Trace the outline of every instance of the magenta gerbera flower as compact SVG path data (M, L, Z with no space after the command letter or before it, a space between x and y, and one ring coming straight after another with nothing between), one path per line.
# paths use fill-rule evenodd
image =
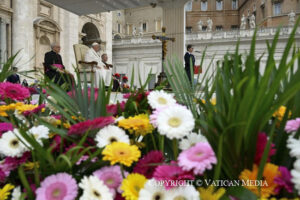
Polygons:
M115 121L113 117L109 116L110 117L100 117L96 118L93 120L89 120L75 124L71 126L68 132L68 135L79 135L83 134L87 131L89 130L91 131L97 129L99 129L110 124L114 123Z
M118 105L122 112L123 110L124 112L126 102L125 101L121 101L123 102L119 103L119 105L117 104L111 104L106 106L107 112L108 113L112 114L114 116L118 114Z
M178 163L180 167L182 167L183 170L188 171L193 170L194 174L199 175L203 174L206 169L212 169L212 164L216 164L217 160L215 154L213 150L208 142L200 142L188 149L180 153L179 157L178 158Z
M279 193L282 188L284 188L290 193L294 192L293 191L293 183L291 181L292 177L290 172L286 167L282 166L279 167L280 175L281 176L276 177L274 180L275 183L279 185L275 188L275 192L278 193Z
M298 130L300 127L300 118L295 118L297 119L287 121L285 128L285 131L288 133L294 132L298 131Z
M3 82L1 83L0 84L0 96L2 100L6 99L7 98L14 100L22 101L23 100L30 97L30 92L27 88L22 86L23 85L18 84L14 84L9 82Z
M259 165L260 162L263 155L263 153L268 141L267 135L264 133L262 132L258 134L258 137L256 147L256 152L254 160L255 164ZM273 144L271 144L271 148L269 152L268 159L267 161L269 162L270 161L270 157L276 153L275 145Z
M74 178L70 175L66 173L60 173L53 175L49 176L42 182L40 187L36 191L36 200L73 200L76 198L78 191L78 187L76 182Z
M0 124L0 138L2 134L3 133L8 131L12 131L13 129L13 125L11 123L3 122L1 123Z
M94 172L93 175L97 177L101 180L102 180L105 185L109 188L113 195L114 196L116 195L116 191L120 186L122 182L123 178L121 172L121 170L119 166L111 166L109 167L104 167Z
M164 157L162 152L160 151L151 151L142 158L140 159L136 165L133 170L133 172L141 174L145 176L146 178L151 179L153 176L153 174L158 165L164 162Z
M189 172L185 171L181 168L175 163L171 163L171 165L161 165L156 168L154 173L153 176L157 181L162 181L166 189L170 189L182 183L182 181L187 180L194 180L194 176L193 176L192 172Z

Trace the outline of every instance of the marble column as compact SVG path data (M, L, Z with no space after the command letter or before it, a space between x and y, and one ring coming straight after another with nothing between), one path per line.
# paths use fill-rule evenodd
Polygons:
M167 55L167 59L176 56L181 60L183 60L183 58L185 50L185 20L186 16L184 7L187 1L189 0L176 0L169 3L164 3L160 5L163 9L163 26L166 27L166 33L168 37L172 37L175 38L175 42L173 42L169 41L168 44L167 48L168 50Z
M0 56L1 58L0 63L4 63L5 61L6 63L7 57L7 35L6 24L7 24L5 20L1 19L0 22L0 38L1 36L0 41L1 41L0 46L0 50L1 54ZM1 69L2 68L2 64L1 65Z

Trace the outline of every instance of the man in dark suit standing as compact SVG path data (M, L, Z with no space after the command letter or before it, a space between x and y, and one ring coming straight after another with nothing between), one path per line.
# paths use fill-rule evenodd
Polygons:
M192 55L193 50L193 46L191 45L187 45L187 51L184 57L185 63L185 70L187 74L188 78L190 82L191 83L192 83L193 69L195 65L195 58L193 54Z
M60 85L62 85L64 82L62 75L64 72L65 68L63 65L62 59L60 54L59 53L61 48L59 44L57 43L55 43L51 45L51 51L46 53L44 59L44 66L45 74L50 80L54 79L54 83L56 83Z

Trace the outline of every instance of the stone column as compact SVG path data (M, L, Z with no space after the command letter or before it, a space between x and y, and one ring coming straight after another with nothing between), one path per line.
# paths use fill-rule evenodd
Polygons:
M5 61L6 63L7 57L7 33L6 26L7 22L2 19L0 19L0 38L1 36L0 41L1 41L0 46L1 53L0 57L1 57L0 63L4 63ZM1 64L1 68L2 68L2 64Z
M187 1L189 0L176 0L169 3L164 3L160 5L163 9L163 26L166 27L166 33L168 37L173 37L176 39L175 42L170 42L169 40L167 48L168 50L167 55L167 59L169 58L173 58L174 55L178 57L181 61L183 58L185 50L185 26L186 16L184 7Z

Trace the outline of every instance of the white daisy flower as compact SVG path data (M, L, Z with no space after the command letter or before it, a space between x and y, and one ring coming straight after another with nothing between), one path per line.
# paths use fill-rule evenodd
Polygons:
M157 181L153 180L155 179L150 179L145 183L144 188L141 189L139 193L139 197L138 200L155 200L157 199L162 200L166 200L168 196L168 192L169 191L165 190L164 186Z
M179 105L175 105L177 106L172 106L165 109L160 112L157 117L157 124L158 130L161 135L165 135L170 139L175 139L173 138L179 139L187 135L193 130L195 123L194 117L193 116L190 110L189 111L186 107Z
M300 159L299 159L295 161L294 165L294 169L292 170L291 171L292 179L290 180L294 183L294 187L297 189L299 196L300 194Z
M200 133L199 134L195 133L190 133L187 137L180 140L179 144L179 148L182 150L186 150L198 143L201 142L207 142L207 140L205 136Z
M36 140L38 142L42 145L42 139L48 139L49 137L49 128L43 125L38 125L40 126L35 126L28 130L28 133L33 136Z
M100 148L102 148L109 144L110 144L113 142L121 142L125 143L130 144L130 141L128 136L124 130L118 127L113 125L109 125L101 129L96 135L95 141L97 142L97 146Z
M107 186L99 179L95 176L91 176L87 177L85 176L81 181L79 184L79 187L83 189L83 193L81 197L80 196L80 200L113 200L113 198L112 194Z
M192 185L188 185L186 186L182 186L174 188L168 191L170 192L168 197L167 200L175 200L179 199L188 200L200 200L200 195L198 191Z
M153 109L157 109L158 108L167 106L171 106L175 104L176 104L176 100L174 99L173 95L165 92L161 90L162 91L153 91L147 96L148 102Z
M14 131L9 131L4 133L1 138L0 141L0 153L6 156L15 157L21 157L25 151L26 152L28 150L19 138L21 138L19 133L17 129L12 130Z
M300 141L299 139L295 139L292 135L290 135L287 141L287 146L290 150L290 156L293 157L300 158Z
M20 186L19 186L15 188L12 193L12 197L11 200L20 200L21 196L22 195Z

